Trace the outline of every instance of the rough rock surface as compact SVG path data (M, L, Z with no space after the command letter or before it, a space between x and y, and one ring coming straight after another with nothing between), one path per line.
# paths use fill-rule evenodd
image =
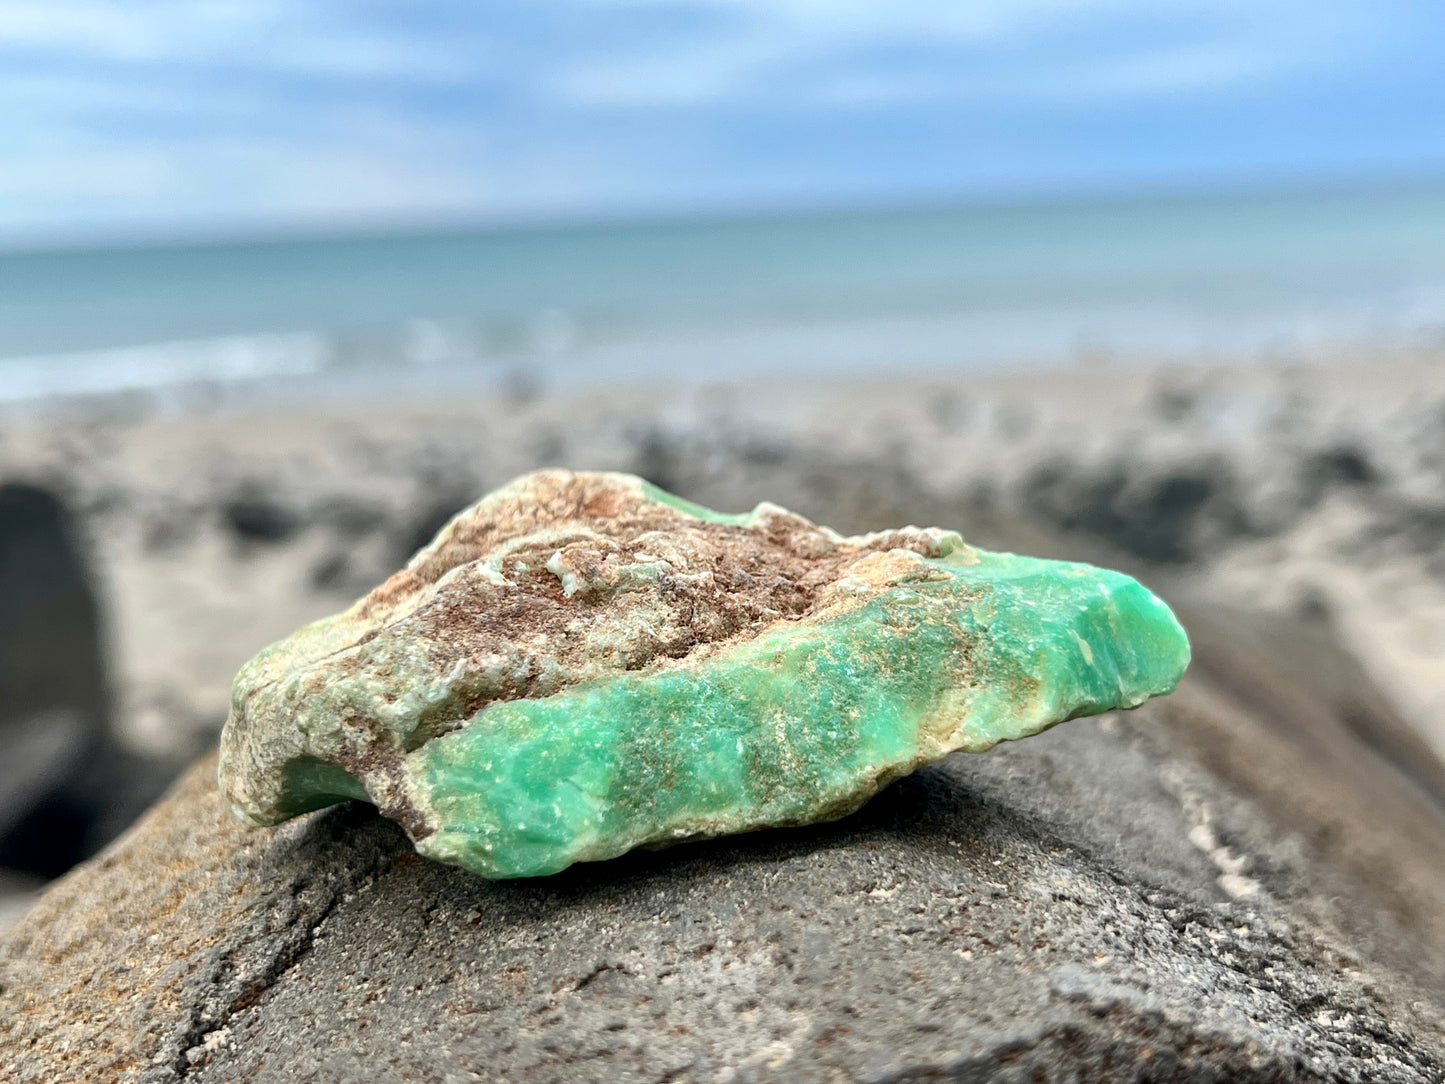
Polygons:
M1440 1080L1445 969L1445 775L1352 660L1331 647L1331 628L1176 604L1196 646L1193 672L1169 700L937 766L896 785L846 822L630 856L537 884L490 883L417 859L397 830L359 806L311 815L274 831L248 832L225 811L204 765L132 835L55 886L0 947L0 1080L544 1080L607 1079ZM626 397L626 408L456 400L408 413L391 404L317 421L316 410L46 430L116 598L119 642L133 645L118 674L140 732L167 743L220 727L230 675L258 641L343 605L428 539L463 499L524 469L561 460L634 471L716 507L745 507L759 492L849 531L904 521L964 524L973 543L1128 566L1115 555L1019 532L1004 515L1045 454L1082 480L1123 472L1102 519L1048 503L1068 490L1037 488L1042 518L1150 555L1128 524L1227 571L1256 537L1259 575L1238 592L1210 573L1207 595L1294 610L1306 587L1346 634L1350 608L1329 604L1355 573L1372 572L1364 597L1398 617L1398 638L1438 668L1436 625L1419 623L1422 578L1381 590L1400 554L1440 552L1445 397L1397 381L1404 413L1367 414L1368 393L1389 383L1364 366L1358 384L1314 402L1304 374L1260 374L1283 389L1254 407L1241 373L1208 374L1185 417L1160 420L1121 403L1156 395L1158 382L1119 372L1091 399L1070 383L1046 411L1034 375L999 394L964 379L929 394L903 384L840 394L807 414L796 395L760 390L777 408L771 421L703 401ZM1354 482L1344 459L1320 504L1306 509L1289 488L1309 457L1356 432L1377 480ZM1345 502L1365 510L1322 539L1308 532ZM1185 485L1213 441L1221 456L1209 487ZM1284 402L1296 423L1274 440L1274 404ZM1300 549L1266 561L1282 530ZM1349 639L1355 650L1392 642L1374 634ZM1288 564L1328 550L1330 562Z
M1199 665L1174 696L1127 715L1083 721L983 756L955 756L896 784L858 814L835 824L714 841L582 867L538 882L489 882L418 857L397 827L360 804L316 812L274 829L246 829L225 809L208 759L127 836L54 887L0 947L0 1059L16 1081L198 1081L728 1080L1435 1081L1445 1070L1440 990L1445 989L1445 833L1438 808L1415 783L1373 754L1346 717L1380 711L1360 681L1347 708L1319 675L1348 671L1349 661L1322 648L1305 653L1307 674L1273 666L1234 617L1184 611L1199 636ZM1289 628L1255 630L1287 655Z
M1188 661L1188 639L1167 606L1137 581L1104 568L979 550L946 529L906 527L849 538L766 502L744 516L720 514L676 498L630 474L552 470L527 474L459 513L408 565L340 614L310 624L258 654L239 673L220 752L220 785L244 820L264 826L350 798L364 798L402 825L422 854L492 878L551 874L577 861L609 859L637 847L833 819L854 811L885 784L955 750L981 752L1069 719L1137 704L1174 688Z

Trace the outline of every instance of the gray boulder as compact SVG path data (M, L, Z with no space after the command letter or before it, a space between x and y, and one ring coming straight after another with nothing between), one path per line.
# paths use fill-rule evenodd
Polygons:
M0 748L0 866L54 876L95 850L89 843L99 812L92 798L94 767L107 743L108 711L97 606L85 564L73 540L74 530L68 510L55 494L37 486L13 482L0 485Z
M72 514L56 492L25 482L0 483L0 751L0 872L7 880L17 872L45 877L58 875L111 840L153 801L182 764L147 759L124 747L113 734L101 610Z
M1430 791L1436 778L1349 659L1300 629L1185 605L1179 607L1198 644L1196 668L1175 696L1130 714L1076 722L983 756L957 755L891 787L859 813L838 823L640 853L536 881L492 882L418 858L399 829L360 804L318 812L274 829L246 829L225 810L206 759L127 835L54 886L0 945L0 1062L17 1082L62 1081L882 1081L1437 1081L1445 1074L1445 821Z

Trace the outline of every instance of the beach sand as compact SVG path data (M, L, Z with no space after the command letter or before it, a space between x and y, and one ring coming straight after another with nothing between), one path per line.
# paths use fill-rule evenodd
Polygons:
M283 387L179 405L132 399L56 403L12 413L0 434L0 477L44 486L71 507L101 606L119 746L171 772L211 745L226 715L232 674L255 651L306 622L342 608L402 564L449 516L493 487L540 465L632 471L709 506L736 511L770 499L850 533L912 521L953 527L980 544L1124 566L1174 600L1303 618L1355 654L1402 718L1441 755L1445 749L1445 359L1293 366L1113 368L820 381L786 376L733 384L701 381L541 388L515 383L414 384L397 375L390 383L292 395Z

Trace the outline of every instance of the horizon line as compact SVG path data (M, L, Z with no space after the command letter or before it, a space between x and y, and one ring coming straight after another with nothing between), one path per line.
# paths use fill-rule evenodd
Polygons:
M1329 171L1310 176L1267 174L1199 181L1157 181L1131 185L1099 184L1008 193L998 188L968 192L929 191L873 197L829 197L813 199L765 199L663 206L651 211L635 206L565 212L515 212L507 214L399 215L287 224L279 220L151 231L143 227L95 231L85 236L60 234L48 238L0 235L0 259L180 249L259 247L485 235L640 229L817 218L922 214L967 210L1035 210L1154 201L1191 202L1216 198L1319 194L1436 187L1445 183L1445 161L1411 169Z

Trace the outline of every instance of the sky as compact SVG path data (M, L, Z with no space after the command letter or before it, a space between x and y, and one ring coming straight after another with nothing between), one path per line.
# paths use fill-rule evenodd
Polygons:
M1034 198L1297 179L1445 173L1445 29L1439 0L572 0L352 0L0 0L0 242L15 244L321 230L944 200Z

